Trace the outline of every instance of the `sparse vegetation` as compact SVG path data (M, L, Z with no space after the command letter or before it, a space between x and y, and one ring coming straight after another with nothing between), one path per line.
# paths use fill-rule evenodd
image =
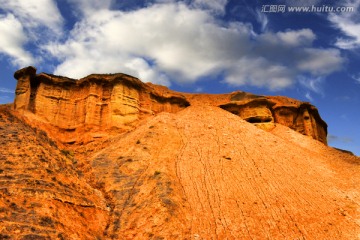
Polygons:
M137 140L136 144L140 144L142 142L139 140Z
M161 172L159 171L155 171L154 173L154 177L155 177L161 174Z

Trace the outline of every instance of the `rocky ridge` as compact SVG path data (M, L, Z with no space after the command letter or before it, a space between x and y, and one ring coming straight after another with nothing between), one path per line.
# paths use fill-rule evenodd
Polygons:
M91 75L79 81L45 74L36 75L32 67L18 71L15 76L19 81L14 105L0 105L0 134L1 138L0 159L0 239L358 239L360 235L360 158L326 146L326 126L313 105L284 97L257 96L249 93L237 92L218 95L177 93L164 87L143 83L132 77L122 74L106 75ZM80 113L87 115L81 120L75 120L66 126L71 114ZM108 106L108 111L98 111L102 106L99 101ZM117 115L116 107L129 109ZM97 89L97 94L88 95L90 89ZM78 110L79 105L87 111ZM40 111L47 111L46 116Z
M308 103L284 97L259 96L239 91L227 94L212 95L208 94L194 94L180 93L150 83L146 84L135 78L124 74L93 74L79 80L42 73L37 75L35 67L28 67L18 71L13 75L18 80L14 105L15 110L21 111L25 114L34 114L37 120L48 124L62 142L71 143L89 141L100 136L104 130L127 130L137 125L142 120L150 116L163 112L175 113L192 105L207 105L220 107L265 130L271 130L277 124L281 124L301 133L309 136L326 144L327 125L321 118L316 107ZM92 136L86 134L90 128Z

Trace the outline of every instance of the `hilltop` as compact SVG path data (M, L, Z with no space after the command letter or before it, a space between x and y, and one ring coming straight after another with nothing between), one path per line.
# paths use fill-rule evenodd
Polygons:
M226 94L192 94L175 92L164 87L146 83L125 74L93 75L78 80L42 73L37 75L34 67L28 67L14 73L18 83L14 104L0 106L0 131L1 139L0 158L1 196L0 201L1 237L11 239L355 239L360 237L360 161L358 157L329 147L326 143L327 126L314 105L285 97L261 96L239 91Z

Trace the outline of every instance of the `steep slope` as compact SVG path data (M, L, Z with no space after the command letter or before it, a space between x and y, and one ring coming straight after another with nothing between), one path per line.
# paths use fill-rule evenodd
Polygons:
M360 171L359 159L353 156L341 153L285 127L275 128L272 134L259 129L236 116L216 107L208 106L192 106L176 114L162 113L132 132L113 139L111 145L97 153L89 160L96 179L101 182L110 202L111 210L110 223L105 232L106 237L116 239L308 239L357 239L360 235L359 197ZM293 139L301 139L301 146Z
M0 239L92 239L97 236L101 237L108 220L108 209L104 198L101 192L89 186L84 180L76 167L76 160L69 151L61 151L52 140L47 137L46 133L33 128L26 124L12 113L9 106L0 106Z

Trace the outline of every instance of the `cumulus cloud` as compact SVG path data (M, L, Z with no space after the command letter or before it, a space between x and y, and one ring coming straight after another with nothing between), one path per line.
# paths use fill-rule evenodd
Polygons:
M110 9L107 2L91 14L83 16L72 30L65 42L52 41L43 48L59 60L60 64L55 68L55 73L72 77L79 78L94 72L124 72L138 77L145 81L149 81L169 85L171 81L188 82L195 82L208 76L220 75L224 76L223 82L236 86L249 85L264 87L275 90L291 86L299 75L310 75L315 78L328 74L339 69L344 61L337 49L322 49L313 47L313 42L317 37L310 29L288 30L281 32L271 32L255 33L251 24L239 22L221 22L207 9L202 5L205 1L196 1L189 4L169 1L165 3L156 3L140 9L125 12ZM91 9L97 1L72 1L85 9ZM207 1L212 9L219 9L215 3L224 6L227 1ZM263 25L266 29L267 19L263 18Z
M225 82L235 86L250 85L258 87L267 87L273 90L276 90L288 87L294 82L294 72L293 72L284 66L275 64L268 60L259 56L258 58L242 58L236 62L234 64L229 70L228 74L225 79Z
M86 72L95 71L84 64L76 65L68 63L83 59L87 59L95 64L100 63L100 71L122 70L126 68L125 63L134 58L142 59L158 73L165 72L168 76L190 82L201 76L212 73L220 69L222 65L237 59L237 55L249 50L241 44L247 41L249 34L249 28L242 24L234 24L228 28L221 28L213 23L214 19L204 11L193 10L182 4L162 4L132 12L104 11L90 16L77 24L71 33L70 38L63 44L53 43L48 45L47 49L54 55L64 60L62 64L58 66L56 72L64 71L68 74L67 65L72 68L72 77L79 77ZM141 69L133 69L140 74ZM102 60L108 64L101 64Z
M331 23L337 28L342 31L345 37L339 37L336 42L335 45L340 48L345 49L355 49L360 47L360 19L358 15L360 8L360 0L349 0L340 3L342 6L349 7L353 7L355 11L351 12L336 13L329 14L328 18Z
M28 65L32 63L34 59L30 53L24 50L24 46L27 41L27 37L25 33L22 25L20 21L15 18L11 13L6 15L0 15L0 53L10 56L12 64L16 66L16 67L20 67Z
M63 19L54 0L38 0L34 1L14 0L0 0L0 8L12 14L27 28L35 28L44 26L54 31L60 32L61 30Z
M62 33L62 26L63 20L54 0L44 0L30 1L14 0L10 1L6 0L0 0L0 10L6 12L6 14L0 14L0 53L4 54L10 57L12 64L17 67L23 67L39 61L40 57L34 57L32 52L26 50L26 44L36 44L47 41Z
M301 53L301 60L298 61L297 66L298 69L309 72L315 75L325 75L340 69L342 65L343 61L340 55L340 51L336 49L322 49L308 48L304 48Z
M235 86L249 85L268 88L273 90L286 88L294 84L300 76L308 76L313 79L321 78L341 68L343 60L339 50L330 48L324 49L312 46L316 36L311 29L288 30L277 32L267 31L268 18L258 11L254 16L261 26L260 33L255 32L251 24L242 22L221 22L217 17L225 12L227 0L190 0L181 2L170 0L152 0L144 7L126 11L112 9L113 0L67 0L77 17L77 21L72 30L63 29L63 19L54 0L25 1L17 0L12 1L0 0L0 8L6 11L8 15L0 15L0 34L4 37L0 39L0 52L11 57L14 65L23 66L31 64L37 61L32 55L44 51L49 54L42 54L52 61L58 62L53 73L76 78L80 78L94 72L106 73L121 72L136 76L145 81L168 85L173 81L193 83L209 76L223 76L223 82ZM31 52L25 50L25 46L29 43L35 45Z

